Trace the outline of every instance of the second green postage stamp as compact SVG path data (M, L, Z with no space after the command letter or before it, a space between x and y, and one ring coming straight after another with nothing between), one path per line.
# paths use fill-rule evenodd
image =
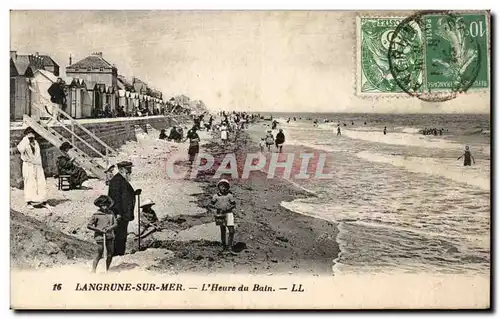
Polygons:
M386 17L359 16L357 23L357 36L358 76L357 91L359 95L385 94L414 96L427 101L441 101L453 98L459 93L465 92L470 89L489 88L489 13L485 12L423 11L406 16Z

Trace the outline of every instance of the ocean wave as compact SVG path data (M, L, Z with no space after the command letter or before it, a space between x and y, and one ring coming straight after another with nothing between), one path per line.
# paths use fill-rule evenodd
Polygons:
M337 147L332 146L334 145L325 144L321 144L308 142L291 138L288 138L286 144L289 145L298 145L303 146L308 148L312 148L319 151L330 152L347 152L347 150Z
M409 127L405 127L407 128L403 128L402 131L404 133L413 134L420 133L421 129L417 128Z
M376 143L380 143L392 145L417 146L419 147L449 149L461 149L463 145L449 141L443 138L439 138L431 136L426 136L417 134L413 134L394 132L389 132L385 136L381 129L377 132L360 132L362 131L343 129L342 134L350 138L362 140Z
M404 168L409 171L442 177L473 186L478 187L484 190L490 190L490 160L477 160L476 165L469 167L462 167L463 162L452 159L447 159L443 158L439 159L434 158L408 157L396 155L387 155L375 153L367 151L363 151L356 154L359 158L369 161L380 163L385 163Z
M479 129L470 130L465 132L464 131L464 135L489 135L491 134L490 130L486 130L481 128Z
M312 199L299 199L288 202L281 202L282 206L296 213L316 218L334 222L338 225L339 232L336 239L340 251L338 256L332 256L332 269L335 274L340 274L350 272L382 272L394 270L415 271L457 272L472 271L482 271L488 269L489 235L484 233L468 233L461 230L451 231L452 223L448 224L443 230L422 228L418 228L419 212L408 212L409 215L391 216L383 215L383 221L379 221L373 213L367 213L371 208L326 202L319 198ZM448 223L443 221L444 215L428 216L425 223L430 225L440 220L444 227ZM465 259L473 259L475 262L466 262ZM406 221L414 221L404 227Z

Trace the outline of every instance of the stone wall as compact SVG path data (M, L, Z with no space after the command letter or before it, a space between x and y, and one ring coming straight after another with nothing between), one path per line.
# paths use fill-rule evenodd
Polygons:
M147 123L157 130L169 128L177 122L189 125L191 121L186 117L179 117L171 118L163 116L153 116L141 118L105 119L79 120L79 123L97 136L107 144L116 150L128 141L136 141L135 126L138 125L145 129ZM21 188L23 183L22 172L22 162L16 146L22 140L24 128L11 128L10 133L10 182L11 186ZM39 137L38 141L40 145L42 154L42 160L46 176L53 176L57 172L55 163L57 157L61 154L59 150L41 137ZM91 145L99 151L104 154L104 148L96 141L91 139L89 135L85 133L81 133L78 128L75 128L75 132ZM82 142L75 140L75 145L91 156L95 156L93 151ZM59 126L54 126L54 129L71 141L70 133Z

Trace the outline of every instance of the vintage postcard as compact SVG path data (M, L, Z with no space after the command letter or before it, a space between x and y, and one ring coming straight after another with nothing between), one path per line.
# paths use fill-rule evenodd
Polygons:
M10 13L10 211L11 309L490 309L491 220L490 11L31 11L15 10Z

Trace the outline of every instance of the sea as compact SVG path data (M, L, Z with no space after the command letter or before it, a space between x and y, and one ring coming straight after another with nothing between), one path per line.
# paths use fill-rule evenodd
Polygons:
M341 253L332 262L334 273L368 272L372 273L413 272L489 274L490 268L490 232L491 222L490 189L490 142L490 114L316 114L312 113L273 114L286 136L285 153L287 146L303 146L328 153L327 163L334 177L330 179L311 179L294 181L318 196L281 203L288 209L303 214L336 222L339 229L337 239ZM465 168L462 160L456 160L463 152L468 144L476 164ZM443 135L423 135L421 130L427 128L443 129ZM340 124L342 136L337 136L337 128ZM318 119L318 126L313 125L313 119ZM385 126L387 130L387 135L382 134ZM291 117L290 123L286 123L287 117Z

